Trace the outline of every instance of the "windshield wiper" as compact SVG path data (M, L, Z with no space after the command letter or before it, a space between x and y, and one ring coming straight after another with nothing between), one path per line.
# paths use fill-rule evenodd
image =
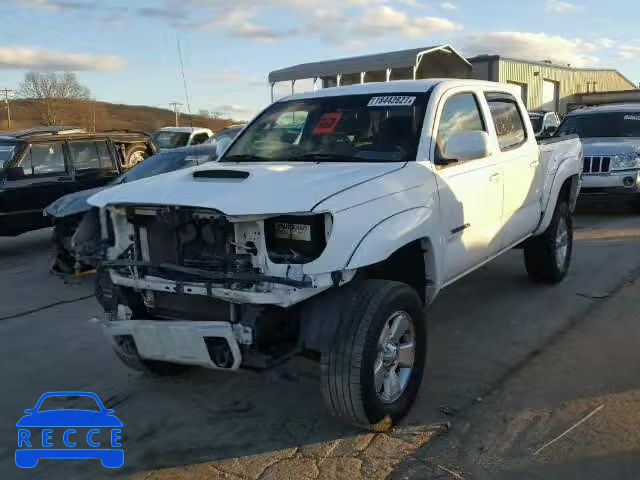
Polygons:
M254 162L252 161L261 162L265 162L275 160L269 158L255 155L247 154L239 154L237 155L229 155L223 157L222 161L239 162Z

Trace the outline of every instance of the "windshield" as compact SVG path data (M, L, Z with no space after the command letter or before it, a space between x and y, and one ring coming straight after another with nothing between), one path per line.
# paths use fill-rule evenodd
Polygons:
M13 143L0 143L0 169L2 169L12 158L16 150L17 144Z
M640 137L640 112L610 112L608 113L597 113L567 116L559 127L556 134L558 136L576 134L582 138L607 137Z
M530 119L534 132L539 132L542 128L543 117L538 115L532 115L531 114Z
M428 98L426 94L414 92L389 95L375 94L312 98L275 103L250 125L225 154L223 161L313 161L398 162L415 160Z
M157 131L153 135L153 139L155 143L159 148L163 149L174 148L187 145L190 137L190 133L188 132Z
M164 152L150 157L138 164L116 179L111 183L115 184L126 183L156 175L199 165L208 161L215 159L215 154L206 149L204 152Z

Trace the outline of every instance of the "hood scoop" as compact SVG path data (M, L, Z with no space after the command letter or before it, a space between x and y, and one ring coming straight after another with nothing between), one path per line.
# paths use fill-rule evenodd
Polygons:
M233 170L228 170L200 170L193 173L193 178L220 179L243 180L249 177L249 172L245 171Z

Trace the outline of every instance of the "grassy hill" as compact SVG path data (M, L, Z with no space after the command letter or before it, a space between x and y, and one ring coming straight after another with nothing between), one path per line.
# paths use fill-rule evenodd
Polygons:
M67 107L58 124L80 126L92 132L94 128L94 111L95 113L95 131L101 131L113 129L125 129L143 131L150 133L161 127L175 125L175 116L173 111L161 108L88 101L75 101ZM11 100L11 130L26 128L42 125L42 117L36 104L30 100ZM205 127L217 131L235 122L227 119L215 119L194 115L190 117L183 113L180 117L180 125ZM0 131L7 129L6 114L4 103L0 101Z

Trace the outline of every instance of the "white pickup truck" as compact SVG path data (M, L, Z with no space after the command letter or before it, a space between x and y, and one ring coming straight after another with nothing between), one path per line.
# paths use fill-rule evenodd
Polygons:
M572 213L581 182L582 148L578 137L566 137L538 145L518 92L506 85L468 80L436 79L356 85L301 94L278 101L261 113L227 147L220 163L171 173L106 190L88 199L101 210L101 238L104 260L97 284L97 296L107 313L102 325L120 358L131 367L159 374L176 374L191 364L217 369L268 368L297 354L310 353L321 361L321 389L331 414L366 429L397 422L411 407L423 375L427 341L424 309L441 289L511 248L523 247L526 270L534 280L551 284L561 281L569 269L572 250Z

